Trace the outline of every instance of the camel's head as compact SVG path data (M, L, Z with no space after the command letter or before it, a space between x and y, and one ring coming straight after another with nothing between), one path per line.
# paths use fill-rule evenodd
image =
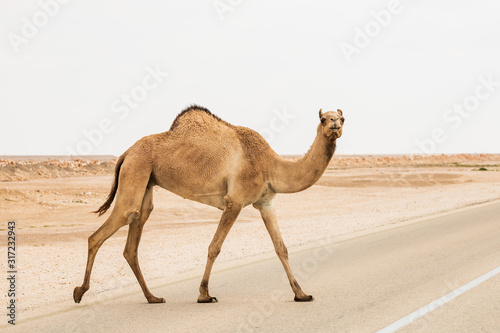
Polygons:
M319 116L321 123L321 129L324 136L329 139L333 141L342 136L342 130L345 119L344 119L342 111L339 109L336 111L328 111L323 113L321 108L319 111Z

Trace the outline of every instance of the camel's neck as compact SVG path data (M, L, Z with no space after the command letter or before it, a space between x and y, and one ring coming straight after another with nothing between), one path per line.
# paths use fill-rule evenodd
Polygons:
M334 153L336 145L335 141L332 142L323 136L318 126L317 134L313 144L305 155L297 161L290 161L279 157L276 162L271 183L275 192L280 193L292 193L301 191L315 184L324 172Z

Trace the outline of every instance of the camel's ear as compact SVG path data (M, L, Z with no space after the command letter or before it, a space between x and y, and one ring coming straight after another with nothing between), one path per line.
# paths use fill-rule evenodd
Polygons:
M341 117L343 115L342 110L338 109L337 108L337 112Z
M321 119L323 115L322 111L322 107L319 111L319 118Z

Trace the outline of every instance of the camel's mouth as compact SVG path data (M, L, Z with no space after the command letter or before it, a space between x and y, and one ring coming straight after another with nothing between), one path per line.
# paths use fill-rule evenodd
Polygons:
M334 139L338 138L339 134L340 132L341 134L342 127L338 127L334 128L330 128L330 129L329 133L325 135L328 139Z
M335 134L339 132L340 132L341 128L341 127L337 128L332 128L331 131L331 135Z

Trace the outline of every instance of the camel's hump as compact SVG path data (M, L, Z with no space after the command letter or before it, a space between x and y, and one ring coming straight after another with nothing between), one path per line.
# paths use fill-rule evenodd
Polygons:
M206 108L201 106L196 105L192 105L180 112L174 120L169 130L169 132L173 130L185 121L190 122L195 121L195 119L200 119L207 118L210 120L215 120L220 123L231 127L233 126L212 113Z

